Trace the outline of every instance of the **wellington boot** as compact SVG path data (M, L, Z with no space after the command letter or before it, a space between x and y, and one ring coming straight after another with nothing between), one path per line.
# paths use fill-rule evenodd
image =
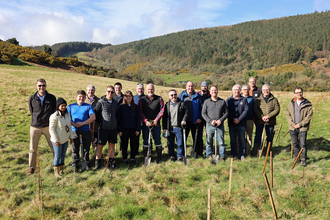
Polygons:
M55 177L61 179L62 178L60 174L59 173L59 169L60 171L59 166L55 166L57 167L54 167L54 171Z
M162 162L162 147L158 147L156 148L157 156L157 162L158 164Z
M94 171L99 171L97 170L101 169L101 159L96 159L95 162L95 166Z
M60 165L59 168L59 175L62 176L64 172L63 171L65 167L64 163L63 165Z

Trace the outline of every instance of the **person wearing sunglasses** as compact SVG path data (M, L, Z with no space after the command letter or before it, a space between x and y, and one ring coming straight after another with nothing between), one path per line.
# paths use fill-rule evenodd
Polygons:
M118 103L113 98L115 92L115 88L111 85L106 88L106 95L101 98L98 102L95 109L96 113L96 117L99 124L99 130L98 132L99 136L99 140L97 149L96 154L95 167L94 171L98 171L101 168L102 150L105 144L108 142L108 168L112 169L116 169L115 160L115 145L117 142L117 109Z
M36 167L36 154L40 138L43 133L51 150L54 158L54 151L53 146L50 139L49 126L49 119L51 115L56 111L56 100L55 96L47 92L46 89L47 85L45 79L38 79L36 83L37 92L29 98L29 108L31 116L30 135L30 140L29 163L29 170L28 175L34 174Z
M163 118L163 131L165 135L167 130L170 132L167 136L167 141L170 158L171 156L171 161L176 161L174 150L174 141L176 137L177 143L177 160L182 163L184 154L183 149L183 130L181 126L185 126L188 116L188 109L184 103L177 97L177 93L175 89L171 89L169 92L169 101L166 103Z

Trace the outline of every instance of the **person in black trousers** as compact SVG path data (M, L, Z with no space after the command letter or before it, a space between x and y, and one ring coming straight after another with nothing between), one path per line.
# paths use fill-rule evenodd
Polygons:
M128 161L127 159L128 155L127 151L128 147L128 140L130 140L130 165L134 166L136 164L135 159L139 139L138 139L140 132L141 128L140 117L140 111L138 107L134 102L132 92L127 90L124 95L123 102L119 107L118 112L118 131L121 138L121 146L124 164L128 166Z

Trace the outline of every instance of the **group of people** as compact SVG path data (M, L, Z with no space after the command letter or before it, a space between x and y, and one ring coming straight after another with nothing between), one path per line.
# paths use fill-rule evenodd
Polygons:
M280 111L280 106L278 100L271 92L270 86L266 84L259 89L256 85L256 79L250 76L248 84L242 86L234 85L232 89L232 96L225 100L218 96L218 90L216 86L209 87L205 81L200 85L201 91L196 93L194 83L189 80L186 84L186 89L178 95L176 89L171 89L168 94L169 99L165 104L162 97L155 94L155 88L153 84L147 84L145 95L143 83L138 83L136 88L137 94L133 96L131 91L122 92L122 85L118 82L106 88L105 95L99 98L95 95L95 88L92 84L87 86L87 93L83 90L77 90L76 95L76 102L69 105L61 96L56 100L55 96L47 92L46 88L47 84L44 79L38 79L36 84L37 92L29 98L29 106L31 115L30 138L29 169L28 175L34 174L36 167L36 154L40 136L44 134L53 154L54 162L54 173L57 178L61 178L64 168L64 162L69 140L72 147L72 167L77 173L81 157L86 165L81 167L82 171L89 168L89 153L91 144L96 153L94 171L101 169L102 165L102 148L108 143L108 154L106 166L111 169L116 169L115 156L115 146L118 134L121 140L120 145L124 164L136 165L135 157L139 152L139 142L141 131L143 139L143 155L147 158L151 135L155 146L157 156L156 163L162 163L162 154L161 133L166 137L169 156L171 161L183 161L184 153L183 138L191 134L194 145L193 151L199 157L204 157L203 150L203 129L206 128L206 158L210 157L213 151L213 141L215 134L219 149L220 160L225 162L224 122L228 117L228 122L231 151L231 156L244 161L246 156L256 156L261 145L262 133L265 132L267 137L267 146L272 144L276 122L276 117ZM313 112L311 103L303 97L303 89L297 86L294 90L294 97L287 107L287 119L294 151L295 158L302 147L301 165L305 167L307 154L306 141L308 128ZM253 147L252 144L252 135L255 124L256 129ZM130 141L130 160L128 160L128 145ZM174 145L176 140L177 150L176 155Z

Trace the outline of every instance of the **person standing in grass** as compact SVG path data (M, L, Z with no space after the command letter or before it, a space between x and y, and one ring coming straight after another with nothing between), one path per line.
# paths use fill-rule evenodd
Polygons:
M139 106L138 105L139 101L141 97L145 96L144 91L144 85L142 83L138 83L136 87L137 94L133 97L135 105ZM137 136L138 140L136 151L135 153L137 156L139 152L140 140L139 142L141 133L139 133L138 138ZM140 124L142 128L142 124L143 126L142 120Z
M233 95L226 100L226 103L228 107L228 122L230 138L231 152L232 157L235 158L237 155L237 138L239 143L239 147L238 158L244 161L245 159L245 139L246 121L246 117L248 113L249 109L248 103L246 98L241 95L241 85L234 85L232 89Z
M127 155L128 143L128 139L130 142L130 165L133 166L136 164L135 158L138 144L139 140L139 136L141 129L140 112L138 106L134 103L133 99L133 95L131 91L126 91L124 95L123 103L119 106L118 111L118 132L121 139L121 146L123 158L123 164L128 165Z
M262 94L259 98L255 99L255 102L253 110L254 115L256 119L256 131L254 145L252 153L253 157L257 155L258 150L260 147L263 129L265 126L265 130L267 137L267 148L269 143L272 143L274 131L274 127L276 124L276 117L280 112L280 106L278 101L276 97L271 93L270 85L266 84L262 86Z
M221 161L225 161L225 157L224 128L224 122L228 115L228 111L226 101L218 97L218 90L216 86L211 86L210 90L211 98L206 100L203 105L202 112L202 116L206 122L206 132L207 136L206 147L206 158L210 157L212 153L213 140L215 133L215 129L217 132L217 137L219 149L220 159Z
M49 126L49 119L51 115L56 111L56 100L55 96L47 92L46 89L47 85L45 79L38 79L36 83L37 92L29 98L29 108L31 116L30 135L30 140L29 163L29 170L28 175L34 174L36 167L36 155L39 142L42 133L45 137L54 157L54 151L53 146L50 139Z
M185 126L188 115L188 110L184 103L177 98L177 94L176 90L172 89L169 92L169 100L165 106L163 118L163 131L165 135L167 130L170 132L167 135L167 143L170 157L172 162L176 160L174 150L174 141L176 137L177 143L177 160L182 163L184 154L183 150L183 140L182 127L180 126Z
M252 136L254 124L253 117L253 111L254 99L253 97L249 95L249 92L250 88L248 84L244 84L242 87L242 96L246 98L248 103L249 109L247 116L246 137L246 156L248 156L251 154L252 142Z
M56 104L57 108L56 112L51 115L49 121L50 125L49 130L51 137L51 142L52 142L55 154L54 161L54 171L55 177L60 178L62 176L65 164L65 156L68 146L68 141L70 138L70 144L72 144L74 136L71 126L71 122L70 115L67 110L67 102L63 98L59 97Z
M200 86L201 91L200 91L197 93L201 96L202 100L202 105L209 97L210 99L211 94L210 96L210 91L208 89L208 83L204 81L203 81ZM202 116L202 123L201 121L203 128L205 127L206 129L206 122L203 118Z
M157 163L162 163L162 152L161 137L161 132L160 121L163 116L164 112L164 103L163 98L159 96L154 94L155 88L153 84L146 85L147 95L141 98L139 101L140 116L143 123L142 129L143 133L143 149L144 157L146 157L148 152L148 146L149 132L152 132L152 136L154 140L156 148L157 156ZM150 127L154 128L150 131Z
M262 89L256 86L256 78L252 77L249 77L249 79L248 83L250 87L249 91L249 95L253 97L255 99L256 99L261 96L262 92Z
M293 147L295 158L297 158L300 149L304 149L301 155L301 166L306 166L307 152L307 146L306 142L307 136L307 132L309 129L310 122L312 118L313 114L312 103L308 100L303 97L303 89L300 87L296 87L294 90L294 97L288 105L286 115L289 126L289 130ZM299 144L298 142L299 139Z
M91 84L87 86L87 92L86 103L92 105L93 108L95 112L95 109L96 105L99 99L95 94L95 86ZM92 146L95 151L98 143L98 126L99 126L96 120L89 125L90 127L91 134L92 138Z
M201 125L202 119L201 113L202 109L202 105L203 101L201 97L194 89L194 84L192 81L188 81L186 85L186 90L185 90L179 94L178 98L184 102L188 109L188 115L186 133L186 138L191 130L192 137L194 142L196 141L196 151L197 155L203 157L203 140L202 136L203 132L203 127L198 125ZM198 127L197 140L195 140L195 134Z
M101 168L102 150L105 144L108 142L108 166L111 170L116 168L115 161L115 145L117 142L117 102L113 98L115 91L114 87L111 85L106 88L106 95L101 98L98 102L95 109L97 120L99 123L99 142L96 153L95 167L94 171L98 171Z
M96 119L95 114L93 107L89 104L85 103L86 97L86 92L83 90L78 90L76 93L76 98L77 102L69 105L67 109L70 114L71 120L72 129L75 134L75 137L73 141L72 150L72 167L74 170L74 172L78 172L79 154L80 144L80 134L82 137L83 155L80 156L87 162L87 170L89 166L89 155L90 147L92 140L91 133L89 128L89 124L93 122Z

